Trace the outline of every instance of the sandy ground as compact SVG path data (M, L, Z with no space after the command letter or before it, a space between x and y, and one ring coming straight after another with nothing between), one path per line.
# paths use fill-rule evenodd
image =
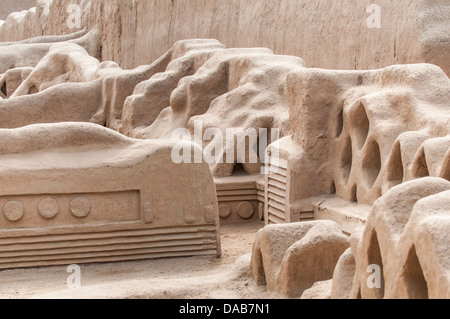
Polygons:
M123 298L172 299L180 298L195 299L263 299L280 297L266 291L265 287L258 287L252 280L249 273L250 254L257 231L265 225L257 220L238 223L222 225L221 229L222 247L222 258L205 257L179 258L100 264L81 265L81 288L69 289L66 283L69 274L66 266L42 268L10 270L0 272L0 299L32 298L71 299Z

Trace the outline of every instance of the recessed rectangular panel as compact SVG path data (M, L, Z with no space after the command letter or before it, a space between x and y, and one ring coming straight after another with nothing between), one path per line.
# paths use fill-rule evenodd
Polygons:
M25 195L0 197L0 229L46 227L51 227L69 225L79 225L88 223L90 225L109 223L137 221L141 219L140 195L140 191L125 191L123 192L89 193L79 194Z

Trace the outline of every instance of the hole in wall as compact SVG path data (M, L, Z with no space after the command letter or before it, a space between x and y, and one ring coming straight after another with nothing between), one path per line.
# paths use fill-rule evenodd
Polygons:
M272 143L276 142L276 138L274 134L277 132L273 129L269 128L265 130L261 130L260 129L258 138L256 142L253 146L253 149L256 153L260 162L264 164L268 164L264 161L266 161L266 153L267 149ZM246 141L247 139L250 144L250 140L247 136Z
M363 78L361 74L359 77L358 75L358 79L357 86L359 86L363 85Z
M329 189L330 195L336 194L336 185L334 181L332 181L330 185L330 188Z
M232 176L243 176L248 175L248 174L245 169L242 163L237 163L234 167L232 174Z
M380 148L378 144L375 140L372 140L367 148L364 159L363 164L363 170L364 178L369 188L372 188L376 181L381 171L381 159Z
M419 178L426 177L430 176L427 162L424 148L422 147L419 152L419 153L415 162L414 161L413 170L412 168L414 178Z
M382 259L380 247L377 234L374 230L371 236L368 252L368 259L369 265L375 265L380 267L381 274L380 275L380 288L376 288L372 290L376 299L383 299L385 292L385 284L383 264Z
M351 194L350 197L351 195L350 201L357 204L358 200L357 192L358 190L356 183L355 186L354 184L351 190Z
M30 95L35 94L39 92L36 86L34 85L31 87L30 88L28 94Z
M401 148L400 143L396 143L393 148L389 162L387 166L388 181L390 182L390 187L393 187L402 183L404 179L404 170L402 157L401 152Z
M7 84L5 81L2 87L1 86L1 91L6 98L7 96Z
M355 127L356 135L356 142L360 150L364 146L368 136L370 127L370 124L365 107L361 102L359 105L353 113L352 119L352 123Z
M343 131L344 123L344 111L343 108L339 114L338 114L336 130L336 138L340 137Z
M409 299L428 299L428 285L424 276L422 268L418 259L415 246L413 246L409 252L408 257L406 263L404 267L402 276L405 281L406 285L406 289Z
M343 176L345 183L348 183L352 167L353 159L353 154L352 141L350 137L349 136L346 140L342 155L341 162L341 167Z

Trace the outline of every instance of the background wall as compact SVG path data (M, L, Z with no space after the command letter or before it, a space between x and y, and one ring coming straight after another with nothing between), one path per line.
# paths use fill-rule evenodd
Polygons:
M10 13L25 10L27 10L32 7L35 6L36 0L1 0L0 3L0 20L4 20Z
M0 41L14 41L42 35L61 34L75 32L85 27L90 28L97 24L101 27L103 55L103 60L114 60L126 68L131 68L154 61L178 40L190 38L216 38L228 47L268 47L278 54L294 55L303 58L310 67L337 69L368 69L384 67L392 64L426 62L437 64L450 76L450 1L446 0L280 0L60 0L38 0L36 9L19 18L10 16L0 29ZM66 10L71 3L80 4L82 15L80 28L68 28L67 23L70 14ZM367 21L375 16L366 10L373 3L380 8L381 28L369 28Z

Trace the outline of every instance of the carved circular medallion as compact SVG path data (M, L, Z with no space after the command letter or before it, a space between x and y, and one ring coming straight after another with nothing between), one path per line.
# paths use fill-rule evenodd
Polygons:
M91 204L90 200L84 197L75 197L70 203L70 209L73 215L79 218L83 218L88 216L90 212L91 208Z
M4 205L3 209L3 213L5 217L8 221L15 222L19 221L23 216L24 214L24 207L22 203L18 201L9 201Z
M231 207L227 204L220 204L219 209L219 214L221 218L226 218L230 216L231 214Z
M243 202L239 204L238 209L238 214L241 218L246 219L248 219L252 217L254 213L254 209L252 204L248 202Z
M46 219L50 219L55 217L58 213L59 211L59 207L58 203L55 199L51 198L48 197L41 200L38 205L38 212L40 216Z

